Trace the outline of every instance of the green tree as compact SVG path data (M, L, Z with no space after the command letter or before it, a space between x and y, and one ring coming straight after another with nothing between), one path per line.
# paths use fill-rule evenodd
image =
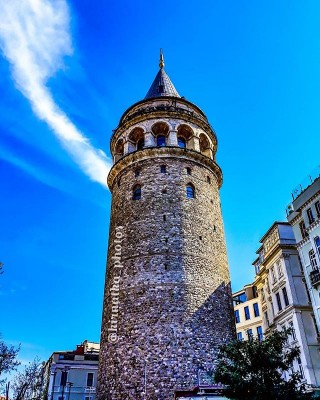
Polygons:
M21 362L18 362L16 358L18 353L20 349L20 345L19 347L15 347L11 345L7 345L2 339L1 341L1 334L0 336L0 389L1 389L6 381L7 380L3 377L5 373L6 374L11 372L15 370L20 363ZM3 264L4 263L0 262L0 276L3 272Z
M310 399L311 395L305 393L305 387L301 383L301 378L299 373L292 371L292 363L299 356L300 352L299 347L289 347L287 343L291 330L284 330L280 331L276 331L261 342L257 338L246 341L236 340L222 346L219 353L217 366L214 375L215 382L220 382L228 387L226 394L230 399L241 400L295 400ZM283 379L286 372L287 380Z
M5 374L15 370L20 363L21 362L18 362L16 358L18 353L20 349L19 347L15 347L11 345L7 345L4 341L0 340L0 388L4 384L6 380L3 376Z
M21 372L19 372L15 375L12 383L13 399L16 400L39 400L43 398L42 394L44 390L43 379L43 363L40 362L39 358L35 358L33 361L28 363Z

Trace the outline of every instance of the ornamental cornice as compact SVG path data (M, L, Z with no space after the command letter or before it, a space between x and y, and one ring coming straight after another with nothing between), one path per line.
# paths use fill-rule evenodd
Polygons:
M305 202L301 208L301 211L305 210L308 206L312 204L315 199L319 196L320 192L320 191L318 191L313 195Z
M298 221L299 223L301 219L302 221L302 215L301 211L297 211L298 213L298 215L292 219L292 221L290 223L291 226L295 225Z
M108 186L112 192L116 178L121 171L137 162L151 159L156 157L165 158L174 158L190 160L208 168L216 176L219 190L222 185L222 172L219 166L211 159L196 151L178 147L151 147L128 154L122 158L115 164L113 166L110 171L107 180Z
M303 239L299 242L297 244L297 249L301 249L304 245L310 242L310 238L308 235L307 237Z
M319 226L320 226L320 218L317 218L313 223L306 228L306 231L309 233L311 233L312 230Z

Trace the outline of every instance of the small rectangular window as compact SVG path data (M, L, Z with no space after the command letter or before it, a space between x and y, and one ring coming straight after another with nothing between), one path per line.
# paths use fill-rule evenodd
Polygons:
M307 213L309 224L312 224L314 221L313 213L311 208L308 208L307 211Z
M187 175L191 175L191 168L187 167L186 169L187 171Z
M246 320L250 319L250 313L249 308L250 307L246 306L244 307L245 317Z
M253 338L253 334L252 329L248 329L247 332L248 338L249 340Z
M94 373L88 373L87 376L87 381L86 386L90 387L94 386L93 383Z
M66 371L61 371L60 384L60 386L66 386L67 382L68 372Z
M259 308L258 303L255 303L253 304L254 316L257 317L260 315L259 310Z
M285 306L288 306L289 305L289 301L286 289L286 288L285 286L282 290L284 300Z
M242 342L243 338L242 332L238 332L237 334L237 338L240 342L241 340Z
M315 209L317 213L317 216L319 219L320 215L320 201L316 201L315 204Z
M234 312L235 316L235 320L237 324L238 323L240 322L240 315L239 310L235 310Z
M315 245L318 253L319 258L320 256L320 238L318 237L317 236L314 240Z
M304 373L301 361L301 358L299 357L297 357L297 361L300 375L301 379L304 379Z
M275 294L277 295L276 296L279 313L282 309L282 305L280 296L279 292Z
M263 336L262 327L260 326L257 327L257 332L258 340L261 341L263 340Z
M307 237L308 237L308 232L307 234L306 227L304 221L301 221L299 224L301 234L303 239Z
M264 314L266 326L269 327L270 325L268 314L266 311Z
M294 342L296 339L296 335L293 323L293 321L290 321L289 323L289 327L291 331L291 337Z
M160 172L162 173L166 173L166 166L164 165L163 164L160 168Z
M277 270L279 278L283 275L281 263L280 259L276 264L277 266Z

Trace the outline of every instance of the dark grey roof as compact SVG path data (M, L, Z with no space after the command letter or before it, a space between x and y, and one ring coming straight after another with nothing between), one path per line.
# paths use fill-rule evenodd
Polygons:
M165 96L181 97L178 93L171 81L169 77L166 73L163 68L160 68L160 69L155 78L148 92L145 97L145 99L151 98L155 98Z

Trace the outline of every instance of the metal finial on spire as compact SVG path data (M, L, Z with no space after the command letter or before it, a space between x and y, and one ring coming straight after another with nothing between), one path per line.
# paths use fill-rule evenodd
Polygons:
M164 69L163 68L165 64L164 63L164 58L162 49L160 49L160 60L159 65L160 69Z

